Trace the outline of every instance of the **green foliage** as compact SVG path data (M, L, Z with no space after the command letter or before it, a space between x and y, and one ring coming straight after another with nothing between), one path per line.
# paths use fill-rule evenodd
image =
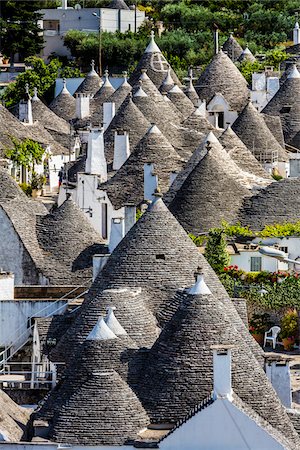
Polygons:
M9 0L1 0L0 5L0 27L1 51L13 60L16 53L18 53L23 57L25 57L39 53L43 47L43 38L40 27L38 26L37 21L43 17L38 11L42 6L41 2L32 0L28 1L21 0L17 1Z
M281 324L281 330L280 334L281 338L288 338L295 337L298 333L297 334L298 328L298 315L296 310L292 309L291 309L286 312L286 313L282 319Z
M19 74L15 82L10 83L7 88L6 88L2 97L7 107L15 105L24 97L25 91L25 85L28 84L30 88L30 92L32 95L35 86L38 90L39 96L42 97L54 86L55 81L58 76L67 77L80 76L81 74L78 68L72 66L72 65L64 67L61 71L62 63L54 57L47 65L41 58L34 56L26 58L25 63L32 68Z
M269 314L265 313L263 314L254 314L249 322L249 330L251 334L263 334L269 329L270 325L270 319Z
M22 183L18 185L20 186L20 187L26 195L30 197L32 194L32 188L30 184L24 183Z
M252 75L254 72L258 72L263 70L263 65L257 61L252 62L250 61L244 61L240 63L237 63L237 66L244 77L247 81L250 85L252 80Z
M46 183L46 179L45 175L41 174L40 175L35 172L33 172L31 176L31 183L30 183L32 190L41 190Z
M11 137L14 147L5 150L5 156L15 163L33 171L34 169L34 165L42 162L42 158L45 151L43 147L38 143L29 139L24 140L23 142L18 140L13 137Z
M224 232L220 229L215 228L209 231L207 243L205 248L205 252L204 254L207 260L217 274L223 272L224 267L227 266L230 260L230 257L226 249L227 245Z

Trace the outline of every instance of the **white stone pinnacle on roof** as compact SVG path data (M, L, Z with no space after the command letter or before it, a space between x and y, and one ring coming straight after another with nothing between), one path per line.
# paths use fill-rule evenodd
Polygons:
M161 134L161 132L158 127L157 127L154 123L148 131L149 134Z
M143 81L148 80L149 80L149 78L146 72L147 72L147 69L142 69L141 72L142 72L139 78L139 80Z
M98 76L96 72L94 66L95 68L95 62L93 59L91 62L91 70L88 75L91 76Z
M127 335L127 333L118 320L115 316L114 313L115 307L107 307L107 314L104 320L106 324L109 328L116 336Z
M144 90L143 90L141 85L140 85L136 92L133 95L133 97L148 97L148 96ZM141 80L140 83L142 84Z
M297 20L294 27L294 29L299 29L299 24Z
M288 75L287 79L289 79L300 78L300 74L296 66L296 64L293 64L292 68L289 74Z
M217 138L214 134L213 132L209 132L204 142L206 143L210 142L208 143L217 143L221 145Z
M171 70L169 65L167 74L162 84L165 85L173 85L174 83L174 82L171 76Z
M183 92L176 83L169 92L170 93L179 93L183 94Z
M124 79L122 83L122 86L130 86L127 80L127 71L124 71L123 73L123 77Z
M161 51L157 45L154 39L154 32L152 29L151 34L150 41L145 51L145 53L161 53Z
M207 295L211 294L211 292L204 280L204 277L202 273L197 273L196 276L196 280L195 284L186 292L190 295Z
M66 85L67 84L66 82L66 78L63 78L63 87L61 93L64 94L69 94L69 92Z
M100 316L96 324L92 330L89 334L87 338L87 340L103 340L116 339L117 337L114 333L107 325L104 320L102 316Z
M103 87L112 87L112 85L109 80L109 75L108 70L105 70L104 76L105 78L105 80L103 84Z
M33 101L37 101L39 100L38 95L37 87L34 87L34 94L32 98Z

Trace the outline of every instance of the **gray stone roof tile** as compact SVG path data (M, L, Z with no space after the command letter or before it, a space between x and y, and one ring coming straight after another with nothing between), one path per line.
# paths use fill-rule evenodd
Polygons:
M243 49L241 46L233 36L231 33L230 35L223 45L222 48L223 52L227 54L230 59L234 62L237 62L239 58L243 51Z
M229 104L232 110L240 112L248 102L249 92L246 81L238 69L231 60L224 52L220 51L212 60L200 76L196 83L196 90L201 100L205 99L208 103L217 93L221 93Z

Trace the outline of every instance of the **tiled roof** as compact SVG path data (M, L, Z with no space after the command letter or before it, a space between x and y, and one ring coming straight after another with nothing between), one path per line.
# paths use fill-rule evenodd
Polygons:
M208 103L217 93L221 93L229 104L229 105L232 110L240 112L248 102L249 92L246 81L238 69L231 60L224 52L221 51L214 56L212 60L198 79L195 86L200 99L205 99Z
M49 106L50 109L57 115L67 121L71 120L75 117L76 109L76 101L74 97L70 93L67 89L66 85L66 81L64 79L64 84L62 89L60 93L53 99Z
M237 41L233 36L231 33L230 35L223 45L222 48L223 52L227 54L230 59L234 62L237 62L239 58L243 51L243 49Z

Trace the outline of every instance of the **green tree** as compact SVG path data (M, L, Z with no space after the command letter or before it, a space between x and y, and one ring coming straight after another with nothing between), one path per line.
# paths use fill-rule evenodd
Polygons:
M215 272L219 274L223 272L224 267L228 265L230 261L230 257L227 251L226 235L224 233L222 229L215 228L209 231L208 238L205 250L204 255L209 263L215 271Z
M33 0L29 1L24 1L2 0L0 3L0 25L1 47L2 52L11 58L11 63L13 62L16 54L19 53L24 58L38 53L42 50L44 42L42 33L37 21L43 17L38 11L40 9L42 2Z
M6 149L5 154L6 157L16 164L22 166L34 173L35 164L39 164L42 162L42 158L45 152L44 148L38 143L30 139L26 139L23 141L21 141L12 137L11 138L14 147Z
M50 89L54 86L56 78L60 75L63 77L67 77L80 76L80 72L78 69L71 66L66 66L61 70L62 64L58 59L53 59L47 64L40 58L33 56L26 59L26 64L30 65L31 69L27 70L19 75L18 76L15 82L10 83L4 92L2 99L7 107L15 105L24 97L26 84L28 84L30 88L30 92L32 95L35 86L38 90L39 96L41 97L49 95L50 98Z

